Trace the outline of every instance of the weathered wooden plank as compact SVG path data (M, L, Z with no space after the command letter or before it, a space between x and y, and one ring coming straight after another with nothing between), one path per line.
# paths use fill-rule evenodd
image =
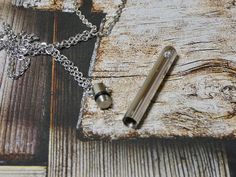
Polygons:
M46 10L57 10L69 12L74 12L77 7L75 7L75 1L77 6L83 6L84 4L88 4L92 5L92 11L103 12L109 14L107 15L112 15L112 13L116 10L118 5L120 4L120 0L109 0L105 1L101 0L86 1L82 0L53 0L55 1L47 0L12 0L12 4L18 6L22 6L26 8L30 8L32 7L37 9Z
M120 20L115 27L109 37L103 38L97 44L98 48L94 52L94 56L91 69L91 74L95 82L102 81L112 89L112 94L114 103L112 109L104 111L100 110L91 98L84 97L83 111L79 121L80 135L84 138L90 138L95 139L100 138L117 139L121 138L158 137L171 137L176 136L199 137L214 137L219 138L230 137L232 138L236 136L235 102L236 98L236 81L235 76L236 68L235 43L235 6L231 1L224 0L218 1L197 0L145 1L129 0ZM162 88L160 93L153 102L142 127L138 130L133 130L124 126L122 122L122 119L127 109L151 68L162 48L167 45L172 45L176 47L180 57Z
M68 177L72 176L87 177L95 176L114 177L126 176L127 177L153 177L157 176L170 177L179 177L186 176L197 177L201 176L208 177L229 177L229 170L227 158L223 143L210 140L192 140L188 139L182 140L168 140L154 139L131 141L121 141L107 142L99 141L81 142L77 137L75 127L80 108L80 102L82 94L82 90L78 87L71 77L64 71L60 65L54 62L53 69L52 94L50 133L50 139L48 177ZM79 22L76 16L72 14L61 13L56 19L55 24L55 30L54 39L59 41L83 29L83 25ZM93 47L95 41L94 40L87 43L83 43L68 50L62 52L71 59L85 72L88 68ZM98 25L101 18L99 14L85 14Z
M79 1L71 0L64 0L66 1L61 0L57 0L53 1L49 0L12 0L12 4L20 7L21 6L22 6L26 8L33 8L43 10L56 10L69 11L71 12L75 10L75 5L74 7L75 1L79 7L80 6L82 5L82 1L78 0Z
M32 63L30 68L23 77L15 81L13 81L7 77L7 66L8 60L6 56L6 52L2 51L0 53L0 133L0 164L24 164L31 163L31 165L43 164L47 162L48 147L49 121L48 117L49 113L50 97L49 99L50 91L50 86L51 62L48 58L40 56L32 59ZM15 31L20 32L25 29L28 32L33 32L40 36L42 41L51 41L52 27L52 19L47 12L37 12L30 10L26 10L12 7L9 1L0 0L0 30L2 27L2 22L5 21L12 25Z
M0 177L46 177L46 167L44 166L0 166Z
M80 0L57 0L53 1L49 0L12 0L12 4L16 6L22 6L26 8L32 8L32 7L37 9L44 10L55 10L70 11L74 11L75 7L74 4L76 1L78 5L81 6L83 2Z

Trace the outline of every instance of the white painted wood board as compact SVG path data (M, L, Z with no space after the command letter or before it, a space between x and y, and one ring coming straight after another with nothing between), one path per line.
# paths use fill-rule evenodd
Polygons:
M69 0L64 0L66 1L60 0L25 0L12 0L12 4L16 6L21 7L21 6L27 8L33 8L41 10L58 10L68 12L73 12L75 9L74 3L77 2L78 6L80 6L82 5L82 1L78 0L79 1Z
M82 112L78 126L79 130L79 134L82 138L95 139L99 138L104 139L115 139L149 137L176 137L174 136L197 137L234 138L236 134L236 119L235 115L236 87L236 80L235 76L236 68L235 42L236 36L235 19L236 21L236 9L234 3L228 0L215 1L207 0L177 0L155 1L129 0L125 9L119 21L113 30L110 36L98 40L92 61L91 68L91 74L94 82L102 81L111 89L114 103L112 109L104 111L100 110L91 98L84 97ZM176 48L180 57L169 76L165 79L165 83L158 96L153 102L146 118L141 128L137 130L133 130L124 126L122 122L122 119L127 109L146 77L153 64L156 60L160 51L167 45L171 45Z
M0 177L46 177L47 175L47 167L43 166L0 166Z

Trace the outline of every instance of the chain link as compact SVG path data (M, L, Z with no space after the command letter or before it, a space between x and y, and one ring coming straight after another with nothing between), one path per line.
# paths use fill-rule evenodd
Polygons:
M16 79L23 75L30 65L30 58L27 56L48 55L52 56L54 60L62 65L66 71L68 71L71 76L73 76L75 81L77 81L78 85L84 89L89 92L92 86L90 78L84 77L82 72L80 72L77 66L63 54L61 54L60 49L67 48L67 49L74 45L76 45L80 42L85 42L92 38L97 37L101 37L108 36L111 32L117 21L118 22L127 0L121 0L121 3L116 11L114 16L110 17L105 17L103 20L103 27L98 32L97 26L88 21L88 20L82 13L78 8L74 9L76 14L84 25L89 29L70 37L69 38L56 43L50 44L43 42L37 42L38 38L33 34L24 34L26 33L15 34L9 25L3 24L4 28L4 32L0 32L0 50L5 49L7 52L9 60L7 71L8 76L13 79ZM77 4L75 7L78 7ZM19 64L19 67L16 66Z
M76 6L75 12L76 14L84 25L87 25L85 26L91 29L83 31L81 34L76 34L76 35L71 37L68 39L63 40L54 44L54 47L60 49L65 48L69 48L73 45L77 45L79 42L84 41L84 42L89 40L90 38L97 37L103 37L108 36L111 32L116 23L117 22L118 22L120 17L122 13L124 8L125 8L126 0L122 0L121 2L122 3L118 5L118 9L116 10L115 15L109 18L106 17L102 20L104 24L103 28L99 31L97 30L97 26L88 21L88 20L82 13L79 9L77 4L75 2L75 8Z
M55 61L59 63L63 66L66 71L68 71L71 76L73 76L75 81L77 81L78 85L83 88L87 90L88 91L90 91L92 86L91 83L90 79L84 77L82 71L81 73L76 65L64 55L60 53L61 52L52 45L50 44L46 46L45 47L45 51L47 54L52 56L54 60Z
M109 35L117 22L118 22L127 2L127 0L121 0L121 3L119 4L114 16L107 18L109 17L105 17L103 21L104 25L101 31L100 31L96 34L100 37L105 37Z
M27 57L27 58L23 60L19 70L17 72L16 70L17 64L16 60L15 60L11 58L9 58L9 62L7 70L7 74L9 78L13 79L17 79L24 74L27 69L29 68L31 59Z

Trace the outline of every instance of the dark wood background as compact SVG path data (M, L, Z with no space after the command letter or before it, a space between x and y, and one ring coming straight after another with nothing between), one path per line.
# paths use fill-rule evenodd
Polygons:
M0 81L1 96L0 119L0 161L2 165L11 164L43 164L47 162L48 151L50 112L50 98L51 76L51 59L48 57L44 57L40 56L33 59L30 69L26 73L25 75L16 81L13 81L6 77L6 67L7 59L4 51L1 51L1 56ZM18 31L24 30L29 32L33 32L40 36L42 41L52 41L54 14L47 12L38 12L30 10L26 10L21 8L14 8L5 2L1 2L0 16L10 24Z
M75 149L79 149L81 154L86 153L83 158L89 158L91 163L93 160L93 153L104 151L111 146L113 151L128 147L130 151L140 146L143 151L151 146L155 146L159 142L163 147L176 147L183 149L187 146L191 145L206 144L217 145L226 147L230 167L231 177L236 176L235 165L236 167L236 142L233 140L227 141L199 139L159 140L154 139L146 140L141 140L137 142L117 142L113 143L101 142L95 142L83 143L78 140L75 129L79 113L82 91L63 68L48 57L39 56L32 59L32 64L30 68L23 77L16 81L9 80L6 76L6 64L7 60L3 51L0 55L0 101L0 161L1 165L48 165L49 176L66 176L70 173L77 174L81 174L83 170L80 163L76 164L70 159L76 159ZM24 30L28 32L34 32L43 41L51 42L54 41L59 41L79 32L82 32L85 28L74 14L55 12L35 11L35 10L12 7L7 1L0 1L0 19L5 19L18 31ZM94 48L95 38L85 43L82 43L68 50L64 50L63 53L76 63L82 72L87 73L91 56ZM86 16L94 23L98 26L104 14L90 13L91 3L87 3L82 9ZM73 172L69 172L68 166L73 168ZM93 164L86 165L92 168ZM101 161L100 163L109 163Z

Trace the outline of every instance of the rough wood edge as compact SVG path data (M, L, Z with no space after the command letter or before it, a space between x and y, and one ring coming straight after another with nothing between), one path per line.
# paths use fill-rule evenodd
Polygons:
M51 0L45 1L46 0L41 0L38 2L37 2L34 0L16 0L12 0L12 4L18 7L31 8L38 10L58 11L69 12L74 12L75 10L75 8L73 4L73 1L68 1L68 3L61 0L55 0L49 1ZM77 0L77 3L79 7L83 5L83 0Z
M81 101L81 106L79 115L78 120L76 127L78 134L78 138L83 141L92 140L91 138L87 139L85 135L84 136L84 132L81 124L84 113L85 104L87 96L85 92L84 91ZM92 75L93 71L96 61L97 52L100 45L101 38L99 37L98 37L95 44L93 52L91 59L89 68L88 75L90 78ZM104 23L101 23L100 28L102 29L104 25Z

